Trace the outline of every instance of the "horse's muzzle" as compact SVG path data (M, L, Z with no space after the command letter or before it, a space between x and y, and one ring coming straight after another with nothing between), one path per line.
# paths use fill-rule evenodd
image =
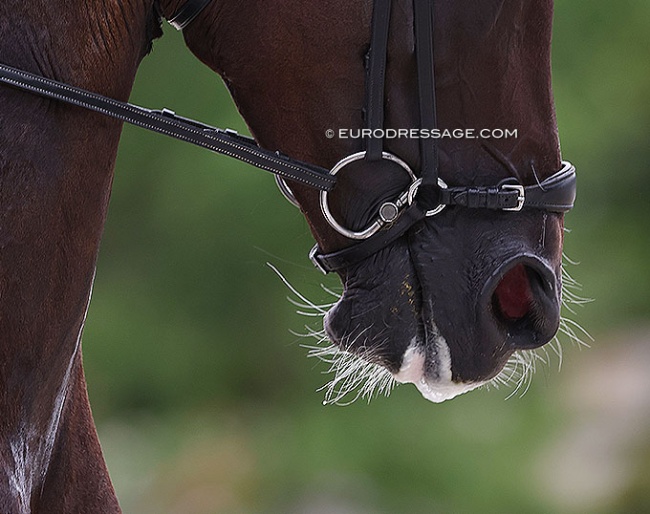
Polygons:
M537 213L521 214L515 223L499 214L485 220L478 220L461 212L440 217L435 223L425 223L413 229L407 238L401 239L347 272L344 295L326 317L325 326L330 338L342 349L384 366L400 381L414 382L427 398L437 402L450 398L489 381L499 374L514 352L539 348L554 337L560 323L561 257L562 226L560 218Z

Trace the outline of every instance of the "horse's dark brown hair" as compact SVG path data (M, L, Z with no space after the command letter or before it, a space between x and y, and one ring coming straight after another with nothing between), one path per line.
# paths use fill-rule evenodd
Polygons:
M110 192L121 123L99 115L4 87L0 88L0 513L114 513L120 511L101 453L86 392L80 344ZM332 340L349 351L367 354L398 376L406 367L409 347L424 359L427 384L474 384L493 378L516 348L503 343L502 330L520 330L525 316L535 316L529 329L533 347L546 341L554 328L555 307L525 296L532 306L509 322L498 309L519 313L518 298L498 293L499 285L512 266L523 266L529 276L512 275L515 286L541 294L534 282L549 281L552 294L558 295L563 217L542 212L520 213L506 221L499 212L487 215L450 210L342 275L346 293L325 321ZM357 128L363 125L364 61L368 48L372 2L367 0L302 1L214 0L185 31L186 43L199 58L222 76L260 145L327 168L358 149L358 140L324 139L324 129ZM440 127L452 128L515 128L519 138L488 141L450 140L441 142L441 175L449 184L490 184L513 175L530 185L559 169L560 159L550 80L551 1L436 0L435 67ZM159 33L158 12L169 18L183 0L110 0L3 0L0 4L0 59L9 65L127 101L140 62ZM387 74L387 127L417 127L411 1L394 1ZM393 169L362 168L343 180L335 206L350 225L364 223L373 201L394 186ZM293 185L293 190L320 246L328 252L350 244L323 221L315 192ZM417 140L389 140L387 148L418 170ZM441 377L443 366L434 356L444 341L452 375Z

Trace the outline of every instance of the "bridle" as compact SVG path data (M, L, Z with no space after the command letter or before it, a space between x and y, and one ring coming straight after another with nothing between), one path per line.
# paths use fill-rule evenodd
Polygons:
M0 82L45 97L84 108L233 157L275 174L281 190L290 201L296 202L284 180L292 181L320 190L320 203L323 216L337 232L357 242L341 250L326 254L316 245L309 254L312 261L323 273L343 270L361 262L404 235L412 226L425 218L435 216L448 206L513 211L531 208L562 213L573 208L576 191L576 169L566 160L560 170L536 185L524 186L512 178L491 186L448 187L439 177L437 144L434 138L420 138L420 173L418 177L402 159L384 150L382 137L365 138L363 151L344 157L330 170L261 148L254 140L228 129L224 130L182 117L167 109L152 110L116 100L2 64L0 64ZM362 160L371 165L386 160L397 164L410 177L410 185L394 200L385 202L380 206L377 218L364 229L355 231L345 227L335 218L329 207L329 194L333 191L338 173L351 163ZM391 6L391 0L374 0L371 40L366 69L365 124L372 135L384 129L384 88ZM433 0L413 0L419 115L420 128L437 129L433 41L434 23ZM212 0L189 0L168 20L178 31L187 27Z
M575 168L565 161L561 170L539 184L525 187L512 178L491 187L449 187L439 176L439 161L437 144L434 138L420 138L420 177L416 176L402 159L383 150L383 138L368 137L365 141L365 149L361 152L345 157L329 171L334 176L350 163L362 159L371 164L383 159L395 162L410 176L411 184L396 200L381 205L376 219L363 230L353 231L340 225L329 209L328 191L320 191L320 203L322 212L329 224L342 235L359 242L336 252L325 254L315 245L309 257L322 272L343 270L361 262L399 238L416 223L426 218L435 216L448 206L460 206L470 208L483 208L507 211L519 211L524 208L535 208L564 213L572 208L575 198L576 183ZM384 89L391 7L391 0L374 0L371 40L367 67L365 104L366 126L369 134L382 133L384 126ZM433 0L413 0L419 115L420 128L437 130L433 44L434 24Z

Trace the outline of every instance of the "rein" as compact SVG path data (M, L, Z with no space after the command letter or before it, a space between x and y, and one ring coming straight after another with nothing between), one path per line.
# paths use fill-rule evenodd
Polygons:
M217 153L229 156L293 181L296 181L317 189L328 190L333 188L334 180L326 169L289 158L278 152L272 152L259 147L253 139L229 129L222 130L191 119L178 116L169 109L152 110L110 98L5 65L0 63L0 82L7 84L43 97L49 98L80 107L159 133L209 149Z
M436 215L448 206L513 211L529 208L541 209L553 212L566 212L573 207L576 191L576 169L565 160L562 169L537 185L525 187L512 178L493 186L448 187L439 177L437 144L433 138L420 138L420 177L416 176L404 161L383 149L383 139L371 137L364 140L364 150L344 158L330 170L261 148L253 139L228 129L219 129L191 119L182 117L167 109L153 110L117 100L0 63L0 82L37 95L80 107L232 157L274 174L283 193L290 201L295 202L284 180L297 182L320 191L321 210L328 223L338 232L357 243L336 252L325 254L316 245L310 253L310 258L317 268L325 273L343 270L364 260L400 237L417 222ZM410 176L411 184L397 199L381 204L377 219L364 230L353 231L340 224L329 210L328 195L334 188L337 174L349 164L362 159L369 163L387 160L394 162ZM371 41L366 74L365 110L366 126L374 134L384 127L385 76L390 20L391 0L374 0ZM413 0L420 128L437 129L435 90L433 34L434 30L433 0ZM211 0L189 0L167 21L181 31L195 19Z

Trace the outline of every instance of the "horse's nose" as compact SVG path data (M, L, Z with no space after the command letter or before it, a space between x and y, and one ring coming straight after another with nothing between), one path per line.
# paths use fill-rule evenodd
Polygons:
M482 320L484 330L501 338L505 337L506 342L512 349L534 349L546 344L556 335L560 321L560 287L555 274L547 265L536 257L526 256L504 264L496 271L488 282L480 307L483 312Z

